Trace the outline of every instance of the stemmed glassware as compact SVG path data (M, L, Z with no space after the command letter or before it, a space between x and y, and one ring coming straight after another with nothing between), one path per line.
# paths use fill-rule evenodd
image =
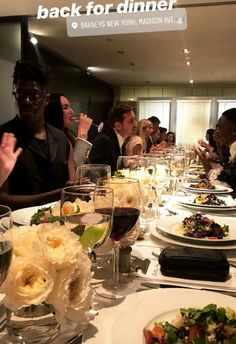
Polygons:
M12 220L11 209L8 207L4 205L0 205L0 285L3 283L7 275L8 270L10 265L13 251L12 238L12 233L10 230L12 227Z
M141 230L146 230L151 223L156 220L157 213L158 207L158 199L160 198L160 194L164 188L168 180L168 168L166 163L163 158L158 158L155 156L144 155L146 156L119 156L117 164L117 170L123 175L127 177L135 178L139 180L141 189L141 211L140 216Z
M61 198L61 215L63 218L65 224L73 231L80 236L80 241L84 250L90 255L93 249L103 244L106 239L109 235L111 230L113 210L113 205L114 197L112 188L90 186L92 185L85 185L83 186L69 186L62 189Z
M113 266L113 276L112 280L104 284L107 293L103 295L115 299L123 298L122 292L122 288L119 282L119 252L121 241L131 230L136 223L138 219L140 212L140 199L141 197L139 181L137 179L118 177L111 178L102 178L98 180L98 185L112 188L114 192L114 202L113 223L111 232L110 236L112 240L113 244L114 251ZM109 208L106 212L109 213Z
M75 183L76 183L84 185L85 184L96 184L98 179L107 177L105 178L111 177L111 168L109 165L103 164L83 164L76 168Z

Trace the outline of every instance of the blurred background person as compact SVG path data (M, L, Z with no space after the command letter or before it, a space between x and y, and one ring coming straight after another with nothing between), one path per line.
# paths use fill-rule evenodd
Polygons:
M146 152L149 153L150 150L152 146L156 144L160 136L160 132L159 128L160 122L159 118L155 116L152 116L147 119L152 122L153 126L153 130L151 135L150 135L148 139Z
M146 119L143 119L138 122L137 130L137 134L132 136L131 137L126 146L126 155L141 155L146 152L147 148L148 140L153 131L153 126L152 122Z
M175 133L170 131L170 132L167 133L167 143L170 147L171 146L175 145Z

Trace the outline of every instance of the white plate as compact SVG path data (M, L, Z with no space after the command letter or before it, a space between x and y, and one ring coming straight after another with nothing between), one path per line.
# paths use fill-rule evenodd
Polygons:
M165 243L174 245L181 246L206 249L219 250L224 250L222 251L229 250L235 250L236 248L236 242L235 244L223 245L206 245L208 244L201 245L198 243L186 242L178 240L175 240L174 237L171 237L167 234L165 235L157 229L156 228L152 228L150 231L151 235L157 239L158 239L164 242ZM159 242L159 246L160 245L164 247L168 245L161 245Z
M222 226L225 224L229 226L229 234L226 238L220 239L216 239L214 240L206 238L194 238L185 236L176 230L186 216L176 215L176 216L172 216L168 218L163 219L159 219L157 224L159 229L162 234L167 235L171 237L176 240L193 243L197 243L202 245L206 244L210 246L221 245L236 244L235 220L228 219L221 217L214 217L214 221ZM211 216L208 217L211 219Z
M117 307L114 319L112 323L110 343L115 344L125 343L140 344L144 344L143 329L145 326L152 327L155 321L172 321L179 312L180 308L187 308L191 307L202 308L210 303L217 304L218 307L230 307L236 310L236 299L233 297L214 292L174 288L170 288L168 289L161 289L153 291L146 291L128 296L124 302ZM99 332L103 330L109 332L105 325L103 329L99 328ZM112 307L110 310L110 317L114 316ZM93 338L93 343L96 344L101 343ZM106 337L107 335L104 331L103 336Z
M14 223L21 225L30 225L30 221L32 216L38 211L38 209L45 207L49 207L55 205L56 202L52 202L44 205L31 207L19 209L12 212L12 219Z
M236 211L236 204L235 200L232 199L232 197L228 197L220 196L222 197L216 196L220 199L225 201L226 205L216 205L196 204L192 203L197 196L195 195L188 195L190 196L178 197L176 200L179 204L188 208L199 211L210 211L217 212L232 211Z
M183 186L186 190L196 193L210 193L219 194L230 193L234 190L230 188L222 185L215 185L215 189L197 188L192 187L189 185L194 184L198 184L196 183L184 183Z

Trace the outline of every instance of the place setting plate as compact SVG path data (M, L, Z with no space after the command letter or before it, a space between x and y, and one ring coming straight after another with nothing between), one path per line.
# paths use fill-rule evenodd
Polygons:
M232 211L236 211L236 201L230 196L217 196L217 198L225 202L225 205L210 205L206 204L194 203L194 199L196 198L196 195L188 195L184 196L177 196L176 198L176 202L180 205L193 210L196 211L219 212Z
M184 189L194 193L205 193L222 194L230 193L234 190L229 187L222 185L214 185L215 188L214 189L208 188L197 188L192 185L199 184L197 183L184 183L182 186Z
M127 343L127 337L129 343L141 344L145 343L143 332L144 327L153 328L154 322L171 321L179 314L180 308L202 308L209 304L215 304L219 307L230 307L236 310L236 300L234 297L210 291L197 290L182 288L167 288L163 289L149 290L129 295L123 302L115 307L105 309L101 311L93 323L94 327L99 329L98 333L84 342L89 344L110 343L114 344ZM103 321L104 315L108 321Z
M26 226L30 225L31 217L39 210L37 209L54 206L56 203L57 202L53 202L51 203L45 204L43 205L30 207L18 209L14 211L12 211L12 217L13 223L17 224L18 225L22 225Z
M196 245L199 247L215 249L225 249L225 247L232 249L236 248L236 240L235 221L234 219L219 217L214 217L214 221L222 226L227 224L229 227L229 235L222 239L197 238L187 237L182 234L178 229L179 225L181 224L185 217L186 216L180 215L172 216L167 218L159 219L157 224L157 228L151 229L151 234L155 237L164 241L178 245L184 246L191 245L190 247L196 247Z

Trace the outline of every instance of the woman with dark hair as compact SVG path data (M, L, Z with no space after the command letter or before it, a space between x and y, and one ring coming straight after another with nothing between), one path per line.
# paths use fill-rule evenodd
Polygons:
M74 158L75 166L79 166L85 162L91 149L92 145L91 143L87 141L87 135L88 131L91 127L92 121L86 114L81 113L79 120L77 136L74 133L71 128L74 112L70 105L69 101L64 95L60 94L50 94L49 101L45 109L45 121L50 124L64 131L73 149Z
M215 130L213 128L209 128L206 132L206 140L207 140L209 144L212 149L212 151L216 151L217 149L217 144L214 138L214 134Z
M204 166L205 170L208 174L210 180L218 179L219 181L227 183L232 188L235 193L236 191L236 108L232 108L225 111L219 119L218 122L218 126L217 131L218 129L220 139L223 145L227 147L228 145L230 155L228 160L223 163L216 168L211 169L211 165L209 160L203 152L198 152Z
M175 145L175 133L170 131L170 132L167 133L167 143L170 147L171 146Z

